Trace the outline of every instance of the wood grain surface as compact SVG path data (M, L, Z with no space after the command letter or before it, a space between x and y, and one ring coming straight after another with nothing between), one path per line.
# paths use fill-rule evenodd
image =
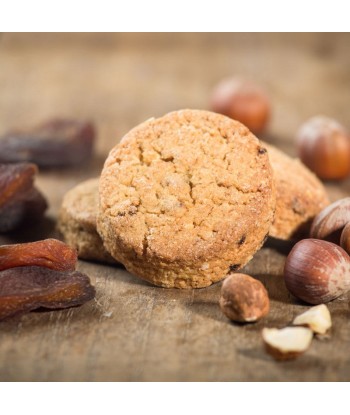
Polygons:
M263 138L295 156L294 136L299 125L310 116L324 114L334 117L350 128L350 34L106 34L1 34L0 39L0 134L9 129L33 124L52 116L64 116L93 119L99 132L95 157L89 164L74 169L40 171L37 184L49 200L50 208L44 222L38 226L0 237L0 243L34 240L56 235L55 224L58 210L64 193L82 180L99 175L107 153L130 128L152 116L160 116L169 111L182 108L208 108L210 92L217 81L228 75L237 74L252 78L266 87L273 103L273 115L268 134ZM198 290L158 289L131 275L122 268L80 261L77 269L90 275L97 290L96 300L77 308L61 311L35 312L0 323L0 381L341 381L350 380L350 321L349 296L344 296L329 304L334 324L328 339L315 340L307 353L295 361L278 363L265 353L261 339L262 327L282 327L290 323L296 315L307 308L291 297L286 290L282 276L284 262L291 244L270 239L244 270L264 282L272 299L270 315L258 324L240 325L230 323L218 307L221 284ZM327 188L332 200L349 195L350 179L339 183L328 183Z

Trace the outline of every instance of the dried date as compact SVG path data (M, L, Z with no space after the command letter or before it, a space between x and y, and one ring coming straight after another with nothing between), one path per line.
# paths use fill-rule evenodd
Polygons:
M66 244L56 239L48 239L40 241L20 244L6 245L0 246L0 271L2 271L10 268L26 266L38 266L60 271L72 271L75 269L77 260L77 252Z
M15 200L0 209L0 233L4 233L9 232L27 223L31 224L41 218L47 208L47 203L44 197L37 189L34 188L29 191L22 194Z
M17 164L0 164L0 233L8 232L13 230L26 222L30 223L42 217L47 207L47 202L41 193L33 186L34 176L37 172L37 168L34 164L26 163L19 163Z
M65 272L61 272L46 268L32 266L34 267L23 267L13 268L0 272L0 320L34 310L40 308L56 309L67 308L83 304L95 297L95 288L91 285L89 277L77 271Z
M28 163L20 163L16 164L0 164L0 209L7 204L18 197L20 195L29 190L33 187L34 177L38 170L35 164Z
M42 217L44 213L48 206L47 202L45 198L39 190L35 186L30 190L22 195L21 199L24 205L25 209L25 218L27 218L30 223Z
M95 130L92 123L68 119L52 119L52 120L26 130L16 131L10 132L0 137L0 162L6 163L11 162L32 162L37 164L42 167L56 167L73 166L83 163L91 157L95 138Z

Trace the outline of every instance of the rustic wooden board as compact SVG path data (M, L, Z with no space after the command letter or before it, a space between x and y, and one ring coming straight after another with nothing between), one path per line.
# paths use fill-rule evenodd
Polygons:
M0 133L12 127L31 124L56 115L90 118L96 122L99 132L95 159L86 166L63 171L41 171L37 183L50 202L48 217L39 228L19 231L12 235L0 237L0 243L32 240L55 235L55 219L64 193L82 180L99 174L108 151L131 127L152 116L159 116L171 110L183 108L207 108L210 89L221 77L236 73L252 77L268 87L273 102L274 116L266 139L294 156L293 139L296 129L307 117L320 113L329 114L350 128L350 56L348 52L350 35L324 34L275 35L243 34L164 35L154 34L85 35L3 34L0 38ZM334 323L329 340L315 340L307 353L294 362L276 363L264 352L261 341L261 329L266 326L283 327L306 307L292 299L286 290L281 276L284 262L291 244L270 240L247 266L245 270L263 281L272 297L271 312L265 320L254 325L243 326L230 323L221 313L218 304L220 284L201 290L171 290L156 288L136 278L120 267L106 266L80 261L78 269L90 275L97 288L97 300L78 308L62 311L36 312L0 323L0 381L245 381L350 380L350 323L349 298L345 296L329 304ZM332 199L349 195L350 179L341 183L326 184Z

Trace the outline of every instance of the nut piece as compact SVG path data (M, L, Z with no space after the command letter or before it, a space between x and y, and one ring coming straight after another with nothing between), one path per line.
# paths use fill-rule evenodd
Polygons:
M316 116L304 123L297 134L297 144L299 156L303 163L318 175L321 179L342 179L348 176L350 172L350 139L343 126L333 119L322 116Z
M53 239L47 239L41 241L29 243L6 245L0 246L0 271L11 268L26 266L39 266L60 271L71 271L75 269L77 258L77 252L61 241Z
M350 288L350 259L346 252L338 246L330 242L313 239L304 239L296 244L288 255L284 269L284 278L287 289L296 297L310 304L319 304L328 302L347 292Z
M265 288L261 282L247 275L231 273L224 281L221 289L220 306L223 313L230 319L237 322L255 322L269 313L269 298Z
M341 234L340 243L341 247L350 255L350 221L344 228Z
M288 360L296 358L307 350L311 343L313 337L313 333L309 328L301 327L287 327L282 329L268 328L263 328L262 335L266 350L270 354L277 360Z
M325 304L321 304L311 308L305 312L296 317L293 322L293 325L300 326L306 326L310 328L314 333L319 334L325 334L330 327L332 326L331 317L329 310Z
M222 80L214 89L211 100L211 106L214 112L217 112L239 121L248 127L253 133L258 134L263 132L270 117L270 104L266 93L257 85L251 82L234 77Z
M311 228L310 233L310 237L312 238L328 240L335 243L339 244L340 236L342 231L344 227L350 220L350 197L346 197L348 198L341 199L333 203L321 211L314 219Z

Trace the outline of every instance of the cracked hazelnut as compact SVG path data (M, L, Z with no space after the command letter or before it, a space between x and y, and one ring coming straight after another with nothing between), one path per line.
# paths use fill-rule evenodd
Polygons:
M339 244L340 238L341 233L344 227L350 220L350 197L336 201L321 211L314 219L311 226L310 233L310 238L322 239L330 241Z
M288 255L284 269L284 278L287 289L297 298L311 304L319 304L328 302L347 292L350 288L350 259L346 252L340 247L330 242L314 239L304 239L296 244Z
M214 89L211 100L212 111L217 112L239 121L248 127L254 134L259 134L264 131L270 116L270 104L266 93L257 85L248 81L233 77L221 81Z
M261 282L245 274L233 273L228 275L228 276L223 283L221 291L220 306L223 313L230 319L237 322L255 322L269 313L269 298L265 288Z
M333 119L322 116L317 116L312 118L303 124L297 134L297 145L299 157L305 165L311 169L318 176L323 179L342 179L346 177L350 174L350 139L343 126Z
M321 304L316 306L312 307L303 313L297 316L293 321L293 325L300 326L306 326L310 328L314 333L319 334L325 334L332 324L331 320L331 316L329 310L325 304Z
M289 360L297 357L306 351L309 347L313 337L313 333L309 328L301 327L287 327L282 329L270 328L263 328L262 335L266 350L270 354L277 360Z

